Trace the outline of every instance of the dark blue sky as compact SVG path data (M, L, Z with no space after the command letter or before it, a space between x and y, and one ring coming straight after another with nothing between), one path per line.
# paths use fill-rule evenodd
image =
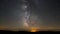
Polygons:
M41 20L43 24L41 25L45 25L50 26L48 25L56 26L60 26L60 0L28 0L29 4L30 2L31 10L31 14L33 14L37 15L39 19L38 18L39 22ZM7 25L5 24L10 25L18 25L17 21L20 19L20 20L22 19L18 17L22 15L20 14L23 13L23 9L21 8L23 1L21 0L0 0L0 25Z

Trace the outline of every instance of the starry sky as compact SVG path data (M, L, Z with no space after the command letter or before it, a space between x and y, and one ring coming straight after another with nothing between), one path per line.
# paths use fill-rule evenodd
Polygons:
M57 27L60 27L60 0L27 0L30 3L30 7L32 8L30 9L31 14L36 15L38 16L38 19L37 19L39 21L39 23L41 23L41 25L44 25L44 26L57 26ZM21 7L23 3L23 0L0 0L0 27L1 25L6 25L6 26L15 26L15 27L18 27L21 26L22 23L21 21L22 18L21 18L21 14L23 14L24 11L23 11L22 7ZM18 21L20 21L19 23ZM41 22L40 22L41 21Z

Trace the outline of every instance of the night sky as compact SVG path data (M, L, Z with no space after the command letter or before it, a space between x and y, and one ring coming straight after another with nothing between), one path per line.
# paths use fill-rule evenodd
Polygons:
M31 14L39 16L38 17L37 21L38 20L40 24L40 25L47 26L52 26L59 27L60 29L60 0L26 0L30 3L31 11L30 10ZM23 10L21 6L22 6L23 2L22 0L0 0L0 26L9 26L20 27L22 25L21 18L22 20L21 15L21 13L22 15L24 11ZM19 21L21 22L18 22ZM40 23L40 21L41 21L41 22Z

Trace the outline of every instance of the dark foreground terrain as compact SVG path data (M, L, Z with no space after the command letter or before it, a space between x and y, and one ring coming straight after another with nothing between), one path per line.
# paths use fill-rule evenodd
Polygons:
M12 31L4 30L0 30L0 32L2 32L9 33L7 32L12 33L16 33L16 32L20 33L23 32L21 33L26 32L27 33L29 31ZM60 32L60 31L37 31L41 33L45 33L50 32L48 33L53 32Z

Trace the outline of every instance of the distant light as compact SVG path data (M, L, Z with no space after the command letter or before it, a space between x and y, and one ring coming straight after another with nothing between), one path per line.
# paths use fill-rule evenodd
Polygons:
M30 30L30 32L37 32L37 29L32 27Z

